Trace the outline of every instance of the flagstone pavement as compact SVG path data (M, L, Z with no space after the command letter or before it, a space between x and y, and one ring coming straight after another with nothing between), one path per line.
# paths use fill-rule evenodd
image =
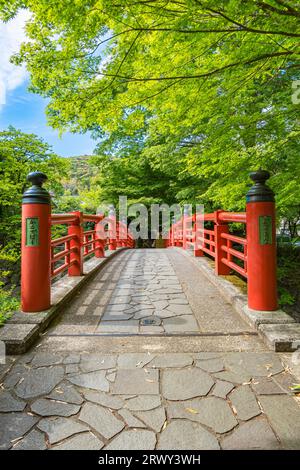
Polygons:
M214 286L189 262L176 250L149 250L123 251L108 264L66 309L31 351L19 357L8 357L5 365L0 366L0 449L50 449L54 450L69 449L120 450L133 449L149 450L156 449L173 450L198 449L300 449L300 411L299 400L293 396L289 387L297 380L291 373L292 356L270 352L257 335L220 295Z

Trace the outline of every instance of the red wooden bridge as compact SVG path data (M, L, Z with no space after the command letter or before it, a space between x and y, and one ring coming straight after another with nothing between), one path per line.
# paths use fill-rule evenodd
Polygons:
M277 310L275 205L273 193L264 183L270 174L262 170L250 174L255 184L247 194L246 212L231 212L219 210L212 213L185 215L171 225L168 237L165 241L165 247L175 246L192 251L195 257L207 255L214 259L216 275L229 275L233 270L248 281L248 306L254 310L271 311ZM104 258L106 249L114 250L119 247L134 248L135 242L126 224L119 222L113 214L107 217L103 225L104 215L85 214L79 211L66 214L51 214L51 203L49 194L42 186L48 177L41 173L32 173L27 178L34 185L24 193L23 200L22 231L22 311L27 312L34 312L46 310L50 307L51 280L66 271L69 276L82 276L84 259L92 257ZM68 235L51 240L51 228L54 225L68 226ZM243 237L230 233L232 223L244 224L246 236ZM89 228L83 230L88 222Z

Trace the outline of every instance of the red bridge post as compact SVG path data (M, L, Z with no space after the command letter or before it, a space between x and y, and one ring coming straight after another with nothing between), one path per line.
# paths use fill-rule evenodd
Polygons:
M222 262L222 257L223 259L226 255L222 247L225 243L224 239L222 239L222 234L229 233L229 228L227 223L222 223L219 219L219 212L223 211L215 211L214 239L215 245L215 271L216 275L229 275L231 270L232 269Z
M105 257L105 235L104 226L102 222L104 218L104 214L100 214L99 212L98 216L102 219L98 221L95 226L95 256L96 258L100 258Z
M255 310L272 311L276 310L278 306L277 301L276 258L276 240L275 207L274 196L273 191L264 183L270 176L269 172L262 170L251 172L250 176L255 184L249 190L246 197L247 245L248 298L248 307Z
M117 236L117 231L116 214L114 208L111 208L109 212L109 250L114 251L112 250L116 250L117 246L116 240Z
M81 211L74 211L73 214L76 215L76 221L68 226L68 235L72 235L76 237L70 241L70 247L71 251L70 256L70 262L71 264L68 269L68 276L83 276L83 250L82 246L83 240L83 215Z
M22 200L22 234L21 257L21 307L24 312L36 312L45 310L49 308L51 303L50 294L51 296L50 281L51 271L50 269L51 223L50 219L51 215L51 201L50 194L41 186L47 179L46 175L40 172L34 172L27 175L27 180L32 183L32 187L24 192Z

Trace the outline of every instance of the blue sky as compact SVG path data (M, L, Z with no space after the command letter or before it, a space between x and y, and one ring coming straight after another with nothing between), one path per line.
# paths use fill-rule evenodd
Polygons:
M29 93L27 90L28 79L24 83L13 90L7 92L6 97L6 103L0 108L0 129L2 130L8 127L10 124L24 132L29 133L33 133L37 135L53 146L54 152L62 156L91 155L96 144L88 135L65 133L60 139L58 132L47 126L45 112L46 100L35 94Z
M13 53L18 51L20 44L25 40L24 26L25 22L28 17L28 13L24 11L19 14L16 18L6 24L0 22L0 48L1 52L0 71L0 130L6 129L10 125L27 133L33 133L41 137L52 146L55 153L62 156L90 155L97 144L86 133L85 135L66 133L60 138L57 132L47 125L45 111L47 101L38 95L27 92L27 88L29 81L28 73L24 67L16 67L9 62L9 58Z

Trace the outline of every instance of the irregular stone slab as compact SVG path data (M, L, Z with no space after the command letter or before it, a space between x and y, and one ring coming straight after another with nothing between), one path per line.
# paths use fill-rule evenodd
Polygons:
M133 313L126 313L114 312L106 311L102 317L101 316L101 321L125 321L130 319L133 317Z
M195 318L193 315L183 315L179 316L170 318L165 318L163 322L163 325L167 333L178 333L197 332L199 331L199 327Z
M46 450L47 448L46 444L45 437L42 433L34 429L28 433L23 439L17 442L12 448L12 450Z
M83 373L72 376L68 376L68 380L74 384L81 387L94 389L104 391L106 392L109 391L109 383L105 376L105 371L94 371L96 372Z
M109 408L117 410L121 409L124 405L124 401L122 398L115 396L110 395L103 393L94 391L90 391L86 390L88 391L83 392L86 399L87 400L101 405Z
M121 431L125 426L123 422L115 417L112 412L105 408L101 406L90 403L85 403L83 406L79 416L80 420L85 422L94 429L107 439L109 439Z
M50 393L57 384L62 380L64 375L64 371L63 367L59 366L54 366L50 368L47 367L29 370L24 374L24 380L21 380L15 389L16 394L21 398L27 399Z
M274 382L276 382L281 389L287 393L291 393L290 387L295 384L295 380L292 376L292 375L286 372L277 375L273 377Z
M234 385L228 382L218 380L213 390L212 395L213 395L220 398L226 399L226 398L229 393L234 387Z
M257 416L261 413L261 409L259 407L255 396L248 385L244 385L233 390L229 396L233 406L237 413L238 418L245 421Z
M237 352L233 353L230 353L224 356L225 366L230 369L234 372L239 371L244 371L248 373L252 377L266 376L277 374L284 370L283 366L279 358L275 353L267 352L261 352L257 353L253 352Z
M73 404L56 401L42 398L35 401L31 406L31 411L37 414L45 417L48 416L62 416L66 417L71 416L78 413L80 406Z
M47 366L56 365L62 363L63 357L59 355L54 353L43 352L40 352L36 353L31 362L32 367L43 367Z
M112 373L107 374L106 378L111 382L114 382L116 375L116 373L114 372Z
M15 399L11 394L10 392L6 391L1 391L0 394L0 412L12 412L23 411L26 405L26 402L19 400Z
M172 297L169 301L170 306L171 305L173 304L182 305L188 305L188 302L186 298L176 298L172 299Z
M132 369L141 368L143 367L153 360L155 356L153 354L141 353L125 353L118 356L118 367L121 369Z
M169 418L182 418L201 423L208 427L212 428L214 432L221 433L227 432L233 429L238 423L226 401L215 397L208 397L201 399L196 399L184 402L170 403L167 409Z
M133 394L134 395L146 395L159 394L158 371L154 370L149 370L148 373L143 369L129 370L121 369L117 371L116 381L112 385L112 393L120 395L124 394L127 395Z
M167 307L168 307L169 303L167 300L156 300L152 302L154 303L153 304L156 310L162 310Z
M143 423L137 418L128 410L126 409L122 409L124 410L119 410L119 415L122 416L128 427L137 428L144 428L147 426Z
M76 364L69 364L65 366L66 374L72 374L80 372L79 366Z
M148 411L137 411L135 412L135 416L136 416L142 420L147 426L156 432L160 432L163 425L164 425L166 418L165 411L163 407L161 407Z
M153 303L157 301L168 301L169 297L168 295L164 294L155 294L152 292L150 293L149 294L149 298Z
M248 383L251 379L251 375L248 373L244 371L235 372L225 371L221 371L223 372L214 373L214 377L215 377L220 380L234 383L235 384L239 384Z
M136 430L124 430L105 447L105 450L151 450L155 449L156 440L155 433L148 430L138 429Z
M8 449L12 446L12 441L18 438L20 438L30 430L34 426L38 419L25 413L15 413L13 412L8 414L0 414L0 449Z
M162 310L156 310L154 311L154 315L162 319L167 318L172 318L177 317L177 314L174 313L166 309Z
M171 304L168 306L168 310L180 315L187 314L193 314L193 312L190 306L181 304L182 305L175 304Z
M61 384L61 385L53 390L47 397L53 400L57 400L65 402L79 405L83 403L83 398L71 384Z
M132 289L122 289L124 288L120 289L119 288L114 290L112 298L118 297L122 296L121 297L125 296L133 294L132 293Z
M258 395L274 395L287 394L288 392L286 391L281 387L271 378L260 377L258 378L254 378L254 379L251 385L254 392Z
M26 374L28 370L22 365L16 365L11 369L9 374L6 377L3 383L5 389L9 389L15 386L24 375L25 374Z
M57 418L45 418L40 421L37 426L39 429L47 434L50 444L58 442L68 437L84 431L88 431L90 429L85 425L80 423L70 418L55 417Z
M157 449L162 450L217 450L220 448L217 440L213 435L203 428L200 424L179 419L173 421L160 433Z
M77 364L79 363L81 359L80 354L71 354L67 356L66 356L64 360L63 361L64 364Z
M166 354L156 356L152 361L149 367L158 368L171 368L175 367L176 368L185 367L193 364L193 359L190 355L183 353L164 353Z
M145 309L139 310L134 313L134 319L139 320L149 317L149 315L152 315L154 311L154 309L150 308L152 309Z
M222 449L227 450L275 450L280 449L279 443L271 428L265 419L259 419L257 420L252 420L242 424L237 428L235 429L233 433L223 439L221 443Z
M224 363L222 359L218 358L216 359L209 359L205 361L196 361L195 365L205 371L213 373L218 372L222 372L220 371L224 370Z
M171 400L184 400L195 397L207 395L214 383L209 374L199 369L193 368L177 370L167 370L162 373L162 393L165 398Z
M93 354L89 354L91 355L83 355L81 361L80 366L83 372L87 372L99 370L104 370L114 368L116 364L117 357L113 355Z
M220 352L201 352L199 353L193 353L193 357L197 360L197 359L202 361L207 360L220 358L224 356L224 353Z
M171 288L166 287L168 288L163 288L157 289L153 288L154 291L155 289L155 293L160 294L171 294L181 293L182 291L181 287L179 288Z
M141 395L143 396L139 396L126 400L125 407L126 408L133 411L143 411L152 410L160 406L161 404L161 400L159 396L152 395L146 396L148 395Z
M81 433L80 435L76 435L67 440L62 443L55 446L50 449L53 450L98 450L103 449L104 443L92 433L88 432L89 433Z
M127 296L112 298L110 300L108 304L108 305L125 304L129 304L131 299L131 296L128 296L127 294Z
M281 396L260 396L259 399L263 409L267 416L270 423L280 440L284 449L292 449L299 450L300 446L300 408L295 399L286 395Z

